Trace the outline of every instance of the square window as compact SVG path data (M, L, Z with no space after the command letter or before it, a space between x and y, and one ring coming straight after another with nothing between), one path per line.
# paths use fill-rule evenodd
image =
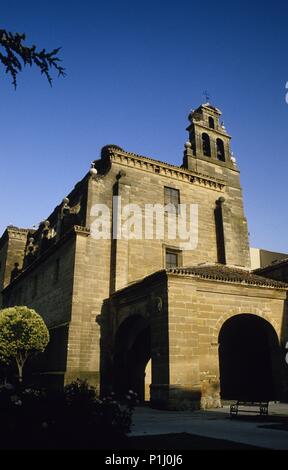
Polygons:
M175 207L176 211L176 213L178 212L180 201L180 195L179 190L172 188L168 187L164 187L164 202L165 206L170 204L171 205ZM168 207L167 210L168 212L173 211L173 210L172 206L170 209Z
M179 264L179 253L172 251L166 250L166 269L177 267Z

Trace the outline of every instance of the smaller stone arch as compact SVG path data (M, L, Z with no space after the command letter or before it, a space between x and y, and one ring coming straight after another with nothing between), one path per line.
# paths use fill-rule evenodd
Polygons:
M209 128L214 129L215 129L215 122L213 117L209 116L208 120L209 126Z
M206 133L202 133L202 144L203 154L204 156L211 157L211 147L210 138L208 134Z
M124 322L129 319L136 316L143 317L143 319L150 323L150 316L151 306L147 302L144 304L132 304L122 309L113 308L113 324L112 341L114 344L115 337L119 329Z
M145 397L145 373L146 367L151 357L151 330L150 321L143 314L135 312L122 318L114 335L113 358L113 389L119 399L126 395L129 390L136 392L140 401L144 401Z
M216 153L218 161L219 160L225 162L226 158L225 159L225 154L224 143L222 139L218 138L216 140L216 147L217 153Z

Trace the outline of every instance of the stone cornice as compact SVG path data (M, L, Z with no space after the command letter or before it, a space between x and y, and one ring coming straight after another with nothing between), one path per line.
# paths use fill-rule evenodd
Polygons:
M193 124L197 124L198 127L202 127L204 129L218 134L231 140L231 136L225 131L223 129L222 131L220 126L216 127L215 128L215 129L210 128L208 124L206 122L202 121L193 121ZM191 124L187 129L187 130L191 128Z
M204 174L198 173L170 164L156 160L147 157L117 149L110 147L108 150L110 160L121 165L136 168L140 170L175 179L182 182L190 183L210 188L214 190L221 191L224 189L225 185L224 181Z
M90 234L90 229L87 227L78 226L74 226L74 229L75 233L86 236L89 236Z
M25 228L21 228L13 226L8 226L7 229L8 232L15 233L26 233L24 234L35 231L33 229Z
M23 238L27 237L28 232L29 233L33 233L36 231L32 229L31 229L15 227L16 226L8 226L4 232L0 239L0 248L7 242L9 238L14 239L23 240Z
M277 281L254 274L254 272L246 269L242 269L225 266L215 265L213 266L199 266L183 268L171 268L166 270L167 275L173 275L187 277L191 277L211 281L230 283L259 287L288 291L288 284L283 282Z
M112 299L116 299L123 294L130 295L138 291L139 293L139 286L143 286L152 283L154 287L158 283L156 282L166 279L171 276L175 276L180 277L206 281L218 283L225 283L244 286L253 288L253 287L284 291L288 291L288 284L259 276L254 275L253 271L249 271L248 269L242 269L224 266L222 271L222 266L215 266L216 269L209 269L209 266L205 267L195 266L196 267L163 269L150 274L143 278L135 281L120 289L113 293L110 297Z

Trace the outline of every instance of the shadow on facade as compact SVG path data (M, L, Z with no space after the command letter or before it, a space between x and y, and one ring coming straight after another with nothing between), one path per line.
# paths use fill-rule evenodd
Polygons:
M66 370L67 356L68 335L69 329L68 324L60 327L54 328L49 330L50 340L46 349L43 353L37 355L28 362L27 363L27 367L25 373L25 381L35 386L58 390L62 389L64 385L64 379Z
M281 371L281 375L283 386L283 391L281 399L285 402L288 402L288 356L286 357L288 350L286 347L286 344L288 336L288 329L287 306L287 302L286 300L283 310L280 338L281 356L281 362L282 366ZM287 277L284 277L286 283L287 281Z
M144 402L145 398L145 373L146 367L151 357L151 330L148 321L140 315L134 315L123 322L120 326L116 334L114 351L113 372L113 380L114 378L113 388L116 395L120 399L126 395L129 390L136 392L140 402Z

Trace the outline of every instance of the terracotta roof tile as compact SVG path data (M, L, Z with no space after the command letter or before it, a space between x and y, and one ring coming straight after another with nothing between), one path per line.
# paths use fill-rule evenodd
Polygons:
M275 269L282 265L284 265L288 263L288 257L287 257L271 262L269 265L255 269L252 271L256 274L258 274L259 271L260 275L262 272L266 272L267 269L269 271Z
M255 274L247 269L217 264L204 264L195 266L171 268L166 270L167 273L182 275L189 275L200 278L217 280L234 283L241 283L251 285L257 285L261 286L288 289L288 284L263 277Z

